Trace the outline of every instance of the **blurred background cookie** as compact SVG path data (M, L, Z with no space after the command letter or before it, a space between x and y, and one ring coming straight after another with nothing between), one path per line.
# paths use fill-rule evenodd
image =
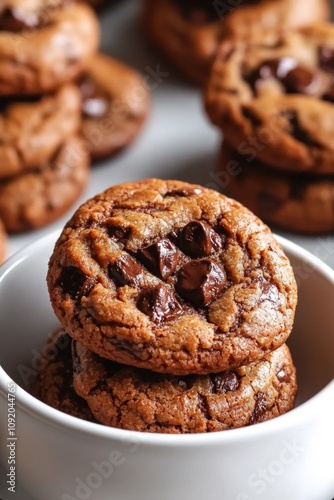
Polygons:
M24 0L5 0L1 2L0 15L0 95L37 94L56 89L61 85L74 79L88 66L99 44L99 24L95 13L89 6L83 3L74 3L61 0L53 0L28 2Z
M149 98L148 91L140 74L129 66L109 56L99 53L94 58L89 67L79 79L78 84L82 98L82 127L81 131L86 144L94 160L112 156L130 144L138 135L147 116L149 108Z
M70 83L56 90L53 94L36 97L29 100L27 96L14 99L0 97L0 179L34 168L48 160L68 137L76 133L80 127L81 119L81 103L80 94L75 86Z
M88 182L90 161L89 156L80 138L74 136L67 139L50 159L28 171L0 181L0 215L8 232L20 232L42 227L53 221L66 212L81 195Z
M201 84L206 83L209 76L211 65L220 42L225 39L244 40L250 41L258 36L260 32L268 29L283 30L317 21L327 20L329 16L329 5L327 0L265 0L258 1L214 2L208 0L144 0L142 16L142 23L144 33L154 45L163 51L182 73L195 82Z
M313 25L281 35L271 32L259 38L256 44L226 42L221 45L215 61L206 93L206 109L211 120L222 131L225 141L249 161L257 158L273 168L293 172L311 172L319 174L334 174L334 25L327 23Z
M226 185L226 191L229 195L238 200L269 224L274 224L282 228L292 231L310 234L317 234L334 231L334 176L318 176L310 174L291 174L272 170L269 166L256 160L247 163L244 157L224 144L216 175L227 180Z

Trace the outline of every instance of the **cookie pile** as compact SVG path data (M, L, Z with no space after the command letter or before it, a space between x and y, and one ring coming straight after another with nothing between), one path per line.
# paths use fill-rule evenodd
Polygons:
M273 418L293 408L296 392L296 373L286 342L293 325L297 296L295 279L289 261L267 226L239 203L207 188L182 182L149 179L114 186L82 205L65 226L50 259L47 279L51 302L63 330L49 340L55 354L38 376L34 391L43 401L71 414L85 418L89 409L89 419L115 427L149 432L182 433L209 432L245 426Z
M243 203L259 216L268 222L290 230L315 234L334 230L334 45L334 25L327 23L320 23L280 34L272 31L261 37L254 44L224 42L220 47L206 93L206 108L211 119L222 131L224 137L222 154L217 174L223 181L228 193Z
M88 181L90 161L113 155L132 141L137 135L146 117L148 108L148 92L137 72L107 56L97 53L100 39L98 17L89 5L61 0L35 0L31 2L24 0L4 0L0 7L0 214L8 233L21 232L41 227L53 221L65 212L77 201Z
M161 49L183 74L196 83L203 84L207 82L212 64L219 45L223 40L245 40L249 42L256 38L262 31L292 28L313 22L329 20L329 5L327 0L260 0L239 0L221 1L199 0L144 0L142 16L143 31L153 44Z
M79 132L81 117L81 97L76 85L72 83L88 64L97 48L99 37L99 28L96 16L89 6L82 4L68 3L61 0L36 1L32 2L6 0L0 4L0 93L1 97L0 130L0 152L1 156L0 175L0 215L8 232L18 232L44 226L64 213L79 197L87 183L89 170L89 154L82 148Z

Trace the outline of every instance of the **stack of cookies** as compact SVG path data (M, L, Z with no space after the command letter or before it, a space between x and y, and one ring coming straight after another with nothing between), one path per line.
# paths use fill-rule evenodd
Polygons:
M334 25L327 23L320 23L282 33L270 32L262 36L254 44L224 42L220 47L206 92L206 109L213 123L221 129L224 140L217 178L222 180L221 187L267 222L289 230L316 234L334 230Z
M20 232L44 226L57 218L70 208L80 196L88 181L90 160L112 155L130 143L137 135L147 114L148 104L148 94L141 77L132 69L106 56L97 53L99 42L99 25L97 15L87 4L55 0L3 0L0 7L0 216L8 232Z
M276 30L298 27L313 22L329 20L329 5L327 0L229 0L221 1L199 0L144 0L142 16L142 22L145 34L155 46L159 47L184 75L196 83L205 84L209 77L211 66L220 43L224 40L243 40L250 42L260 33L269 29Z
M210 432L245 426L273 418L290 410L294 405L296 393L296 374L286 341L292 329L297 298L296 284L290 263L268 228L258 218L237 202L207 188L182 182L149 179L112 187L81 206L66 225L56 244L50 260L47 279L51 302L63 330L55 333L49 341L49 349L55 354L47 360L35 383L34 392L42 401L70 414L115 427L147 432L184 433Z

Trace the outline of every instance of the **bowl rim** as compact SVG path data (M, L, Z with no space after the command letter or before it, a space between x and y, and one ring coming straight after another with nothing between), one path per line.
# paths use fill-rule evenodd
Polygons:
M66 414L43 403L27 392L22 386L16 384L16 405L24 412L50 426L63 430L79 433L106 440L135 442L152 446L186 447L191 446L221 445L242 440L244 442L264 437L268 434L276 433L299 426L313 418L319 413L319 404L334 398L334 379L316 394L287 413L273 419L251 426L208 433L186 434L181 435L144 432L120 429L86 421ZM21 264L36 251L41 251L47 246L55 242L61 231L57 229L34 241L18 251L0 266L0 286L6 276L17 266ZM312 253L288 239L274 233L275 238L283 248L285 252L292 256L312 263L315 270L334 286L334 270ZM7 388L12 379L0 365L0 397L7 397Z

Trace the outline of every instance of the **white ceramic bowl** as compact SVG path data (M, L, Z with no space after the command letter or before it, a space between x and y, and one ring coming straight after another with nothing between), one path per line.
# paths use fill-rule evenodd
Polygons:
M295 327L289 342L298 371L299 391L297 407L287 414L273 420L245 428L208 434L186 435L169 435L140 433L109 428L76 419L61 413L38 401L26 392L27 386L39 365L46 336L58 325L49 303L45 279L48 260L58 233L53 233L17 254L0 269L0 287L1 348L0 355L1 465L8 472L8 458L15 458L12 480L24 488L37 500L259 500L282 500L286 498L297 500L331 500L334 495L334 279L334 272L315 257L287 240L280 240L294 267L299 285L300 294ZM12 402L11 391L15 391L16 425L16 441L8 435L7 414ZM12 379L17 385L12 388ZM9 430L14 429L11 421Z

